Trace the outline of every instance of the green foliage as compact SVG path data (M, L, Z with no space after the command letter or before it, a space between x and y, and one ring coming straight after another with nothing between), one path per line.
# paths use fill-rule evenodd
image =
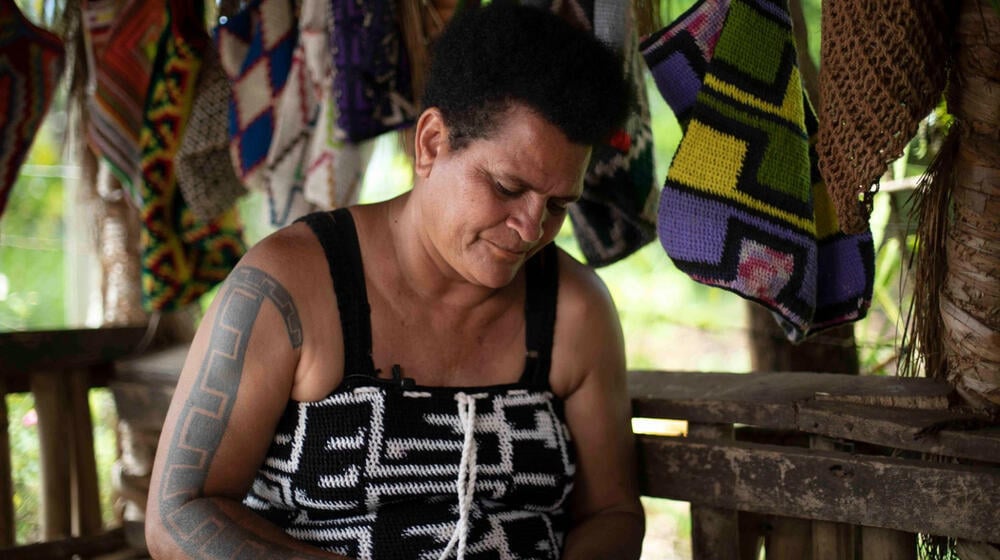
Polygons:
M34 414L34 398L29 394L12 394L6 396L10 426L9 431L14 492L15 515L17 520L16 531L17 542L22 543L38 540L40 525L40 483L41 479L39 457L39 444L37 428L32 422Z
M0 221L0 331L56 328L64 325L64 258L63 239L64 191L62 178L55 176L40 176L21 173L11 192L7 207ZM36 140L27 160L28 165L51 165L58 162L58 152L54 138L43 131Z

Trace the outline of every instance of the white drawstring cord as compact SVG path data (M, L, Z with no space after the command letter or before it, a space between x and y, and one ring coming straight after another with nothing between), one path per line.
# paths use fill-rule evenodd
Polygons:
M459 422L464 434L462 454L458 471L457 486L457 492L459 512L459 519L451 538L438 560L444 560L457 545L456 556L458 560L464 560L464 555L467 543L468 531L468 523L474 496L477 467L476 464L477 446L474 436L476 411L475 398L460 391L456 396Z

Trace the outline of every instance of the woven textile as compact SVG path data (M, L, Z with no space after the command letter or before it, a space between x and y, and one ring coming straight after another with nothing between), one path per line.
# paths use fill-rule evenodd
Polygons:
M302 216L317 209L305 199L303 185L305 178L306 154L317 120L323 88L329 88L331 83L318 81L306 59L307 44L311 55L322 49L329 56L329 0L303 0L300 9L297 38L286 83L275 102L274 119L274 134L265 160L264 183L268 199L271 226L283 227ZM329 71L324 77L329 78Z
M394 2L390 0L331 0L333 20L332 41L334 60L333 87L336 95L338 128L344 133L346 141L357 142L367 140L387 131L409 126L413 121L416 111L412 103L411 78L408 61L394 13Z
M678 67L691 71L676 83L688 88L701 67L705 71L684 125L685 133L667 175L659 209L658 236L676 266L699 282L724 288L767 306L777 314L790 340L798 341L819 330L863 317L870 303L874 270L874 258L871 234L845 235L839 231L831 202L817 171L815 154L809 142L818 125L802 89L786 1L732 0L728 7L723 2L699 2L665 32L645 40L641 48L659 86L670 88L669 72ZM710 9L726 11L712 53L698 46L712 44L707 24L686 31L677 27L716 20L720 15L704 13ZM666 100L690 99L690 93L664 92Z
M34 25L23 16L12 1L0 2L0 92L5 92L0 97L0 215L4 211L11 190L17 178L19 169L25 158L48 109L61 74L65 58L64 46L57 36Z
M587 263L593 266L605 266L631 255L656 237L656 210L659 194L654 173L653 140L641 58L638 54L634 18L631 8L623 9L621 3L599 0L587 6L571 2L554 2L552 7L572 19L583 15L598 38L622 54L625 76L636 93L625 127L614 141L594 147L580 200L569 208L575 236Z
M143 303L148 310L174 310L192 302L226 277L245 250L236 211L230 210L210 222L199 221L187 206L177 185L174 162L187 116L190 112L197 76L202 63L199 53L205 48L196 42L199 35L181 26L199 21L201 12L187 0L170 0L170 21L159 42L145 112L145 119L140 138L142 152L141 215L143 228L141 232Z
M210 221L233 207L239 197L246 193L246 188L236 174L230 157L228 127L228 109L231 96L231 88L214 48L207 48L202 51L204 55L203 63L198 75L191 111L186 124L176 159L178 184L187 205L199 221Z
M359 560L443 558L488 559L510 558L559 559L568 519L566 506L576 468L575 451L564 417L563 402L550 390L549 375L558 286L557 247L550 245L526 263L525 356L523 373L516 384L465 388L418 386L394 367L392 379L379 378L371 359L372 337L369 302L365 288L362 257L349 210L309 215L304 221L313 229L327 256L343 334L345 381L323 400L305 403L289 402L275 430L275 437L243 503L300 541ZM239 269L228 282L251 282L252 270Z
M225 71L232 84L232 100L229 113L230 147L233 161L238 174L247 186L256 189L265 189L263 169L275 129L275 104L287 82L291 68L292 56L297 40L297 28L295 24L295 7L292 0L252 0L241 11L218 26L215 31L215 41Z
M913 137L920 122L940 100L947 78L950 33L953 9L946 0L882 0L875 2L840 0L823 6L820 84L820 125L817 147L821 172L835 201L840 222L848 233L867 230L874 185Z
M93 91L88 100L89 116L86 133L91 149L107 161L118 179L138 202L138 194L135 182L140 173L139 133L143 120L143 109L149 83L156 44L165 26L165 0L128 0L116 16L103 49L93 53L95 78ZM98 16L107 6L92 6L93 23L102 23ZM94 37L94 49L100 49L100 38ZM103 32L99 27L93 31L99 34Z
M358 202L363 175L373 152L374 139L357 143L346 141L346 133L339 129L337 97L332 87L334 64L331 43L333 28L333 15L330 0L319 0L327 7L325 11L327 36L320 37L310 34L302 37L306 66L319 93L318 112L306 156L304 194L306 200L320 208L329 209L352 205Z

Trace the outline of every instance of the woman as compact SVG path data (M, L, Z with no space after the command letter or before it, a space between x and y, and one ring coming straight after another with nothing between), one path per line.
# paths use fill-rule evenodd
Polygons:
M644 528L635 480L621 328L612 301L597 275L552 245L570 204L580 196L592 145L610 136L624 117L628 94L617 58L586 33L541 10L496 3L459 14L438 41L415 134L415 179L412 191L386 202L313 215L264 239L242 259L207 312L186 361L160 441L147 510L147 539L154 558L638 558Z

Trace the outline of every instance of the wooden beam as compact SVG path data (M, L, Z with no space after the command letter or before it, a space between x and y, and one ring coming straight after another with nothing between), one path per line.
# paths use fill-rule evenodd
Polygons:
M123 529L116 528L95 536L71 538L14 547L0 549L0 558L7 560L67 560L77 556L88 558L98 555L111 553L126 548Z
M872 377L835 374L788 373L751 373L743 374L634 371L629 373L629 388L635 417L667 418L706 423L740 423L781 430L794 430L836 438L843 438L894 448L990 462L1000 462L1000 424L988 422L960 410L948 410L948 400L954 391L946 383L923 378Z
M7 392L28 392L30 385L29 374L41 371L55 372L87 367L113 361L135 353L146 333L146 327L119 327L109 328L0 333L0 376L7 382ZM95 383L103 381L95 379Z
M946 383L924 378L908 378L809 373L707 373L648 371L630 371L628 381L634 407L634 416L645 417L685 419L689 421L707 423L724 423L737 422L781 429L796 429L795 406L810 400L856 397L882 400L878 404L884 406L893 398L899 407L946 409L953 390Z
M969 414L957 411L916 410L870 406L844 402L815 401L804 403L797 408L796 423L799 430L823 435L829 437L847 439L882 445L887 447L982 461L1000 463L1000 425Z
M817 520L832 521L995 542L1000 542L1000 525L996 524L996 513L1000 508L1000 468L959 465L738 442L726 442L640 435L636 437L640 462L640 482L643 495L686 501L716 507Z

